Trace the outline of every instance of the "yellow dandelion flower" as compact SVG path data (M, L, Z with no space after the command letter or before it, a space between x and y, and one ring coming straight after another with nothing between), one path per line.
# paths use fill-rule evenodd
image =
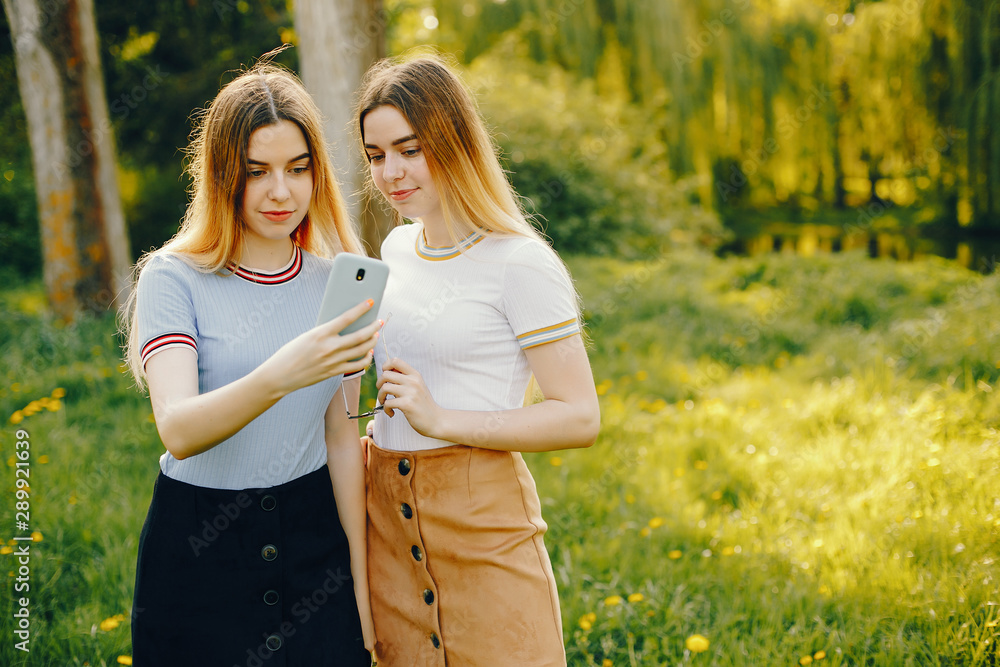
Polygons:
M602 667L613 667L613 663L612 660L605 658L602 663Z
M735 554L735 550L734 547L729 546L722 548L721 554L724 556L730 556Z
M717 490L710 495L711 499L716 501L721 500L721 499L723 495L722 491Z
M680 559L682 556L682 552L679 550L673 550L667 553L669 559L675 560Z
M643 537L649 537L651 534L651 529L647 526L648 527L643 527L639 532L640 536Z
M68 502L71 506L77 504L78 500L78 496L77 496L76 492L72 492L70 495Z
M799 659L799 664L804 666L809 665L813 662L813 659L811 655L806 655Z
M677 477L683 477L685 473L685 469L684 468L676 467L674 471L674 475Z
M996 620L992 620L994 621L987 622L985 625L986 628L990 628L997 627L1000 622L1000 621Z
M22 422L25 416L22 411L18 410L20 411L16 411L10 416L9 421L12 424L18 424Z
M597 617L596 613L592 612L588 612L583 618L587 619L588 621L592 623L596 622L597 618Z
M117 657L117 663L123 665L133 665L132 657L128 655L121 655Z
M52 400L48 397L43 397L32 402L36 405L43 408L48 406Z
M825 583L819 587L818 591L820 594L828 597L832 595L832 590Z
M655 611L653 610L649 610L645 613L647 617L651 617L655 616Z
M8 466L13 468L16 464L16 457L12 455L7 461Z
M57 387L51 392L51 397L56 399L60 399L66 396L66 390L61 387Z
M107 618L100 622L99 626L102 631L107 632L116 629L120 625L120 621L115 618L111 617L112 618Z
M49 463L50 459L49 459L48 455L41 455L36 459L38 463L43 464L45 464Z
M7 546L2 546L4 547L0 547L0 555L8 555L12 553L13 553L13 547Z
M707 470L708 466L708 462L703 460L697 460L694 464L694 468L698 470Z
M589 631L592 627L592 622L584 617L579 620L579 627L585 631Z
M685 642L686 649L694 653L700 653L706 651L709 647L709 640L704 636L699 634L695 634L688 637Z
M621 604L623 600L621 596L617 595L613 595L605 598L604 603L605 606L616 606Z
M627 600L631 603L641 602L644 599L644 595L640 593L633 593L628 596Z
M552 456L549 461L552 466L557 467L561 466L563 462L563 458L556 456Z
M63 403L59 400L52 400L44 407L51 412L55 412L59 410L63 407Z
M17 393L20 391L21 387L20 383L13 383L10 388L12 392Z
M41 532L36 531L31 533L32 540L35 542L39 542L43 541L43 536Z
M650 519L648 524L650 528L656 528L661 527L664 523L664 519L661 517L655 517Z
M820 660L824 659L826 656L826 652L822 650L819 651L818 651L813 655L813 659L817 661Z
M639 370L635 375L635 379L638 381L644 381L648 379L648 373L644 370Z
M605 395L611 388L613 384L611 380L604 380L596 386L597 395L601 396Z
M636 501L636 497L632 494L630 493L625 496L625 499L626 503L630 504L634 504Z

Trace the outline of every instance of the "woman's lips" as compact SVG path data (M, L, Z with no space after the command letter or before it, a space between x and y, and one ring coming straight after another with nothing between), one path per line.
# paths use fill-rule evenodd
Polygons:
M395 191L390 193L390 197L395 201L402 201L410 197L418 189L414 188L414 189L401 190Z
M281 222L287 220L295 211L269 211L267 212L261 212L265 217L274 222Z

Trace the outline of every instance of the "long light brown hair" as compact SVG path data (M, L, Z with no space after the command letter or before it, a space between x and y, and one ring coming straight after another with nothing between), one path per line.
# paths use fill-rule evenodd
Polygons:
M356 112L361 148L364 153L364 123L366 115L380 106L390 106L398 110L408 121L424 150L430 174L441 199L442 211L447 231L455 245L472 231L487 234L528 236L542 240L541 236L530 223L499 162L498 154L472 96L458 76L440 57L424 55L410 60L384 59L370 68L362 83Z
M187 152L186 171L191 179L191 199L177 234L159 249L146 254L136 264L133 284L150 259L159 254L176 255L200 271L211 273L239 263L244 250L246 224L243 218L243 202L247 179L248 149L251 135L258 129L275 125L284 120L294 122L303 133L310 154L313 188L306 216L291 236L293 243L316 256L330 257L341 251L364 254L358 235L351 222L335 176L322 128L321 113L299 79L291 71L269 62L279 49L262 57L260 61L225 86L206 109L196 113L196 123ZM137 341L136 296L134 288L122 313L122 330L125 340L125 360L138 383L142 386L144 373L139 356L141 341Z

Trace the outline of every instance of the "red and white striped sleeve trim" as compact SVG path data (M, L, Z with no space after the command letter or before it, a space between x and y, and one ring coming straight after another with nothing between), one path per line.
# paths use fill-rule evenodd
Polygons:
M168 333L156 337L149 341L142 347L140 355L143 367L150 357L159 352L166 349L178 347L187 347L193 350L197 353L197 344L194 338L186 334L180 333Z

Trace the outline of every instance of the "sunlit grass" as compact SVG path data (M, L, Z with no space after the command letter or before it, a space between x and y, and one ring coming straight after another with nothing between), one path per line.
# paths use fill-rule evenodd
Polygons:
M762 664L996 665L1000 588L995 577L1000 517L999 405L992 388L997 376L986 352L999 349L997 326L964 310L972 300L998 305L997 281L942 265L902 265L837 258L815 265L792 258L730 261L669 257L646 274L636 265L581 260L572 266L592 317L593 363L602 400L603 436L594 449L561 453L558 467L545 456L529 457L545 501L550 530L548 539L561 589L571 665ZM860 327L844 303L872 300L872 320ZM753 273L765 285L734 293L731 279ZM617 294L617 312L602 318L600 294ZM924 328L922 339L898 335L916 323ZM767 301L782 312L768 317ZM778 294L795 294L794 307Z
M603 418L601 439L593 449L529 455L550 528L546 538L560 590L570 665L997 665L1000 634L1000 446L1000 321L1000 282L943 262L896 264L856 256L719 260L708 256L670 256L640 264L601 259L572 259L569 264L584 298ZM31 654L16 652L10 639L0 643L0 665L117 665L130 654L128 621L138 538L161 452L147 401L120 371L112 321L86 319L68 328L49 320L37 286L0 293L5 318L0 326L0 458L4 464L0 521L14 527L14 435L19 428L31 433L31 525L41 539L32 543ZM0 542L8 572L14 571L10 527ZM0 632L12 639L13 617L5 611ZM14 577L7 576L4 594L14 599Z

